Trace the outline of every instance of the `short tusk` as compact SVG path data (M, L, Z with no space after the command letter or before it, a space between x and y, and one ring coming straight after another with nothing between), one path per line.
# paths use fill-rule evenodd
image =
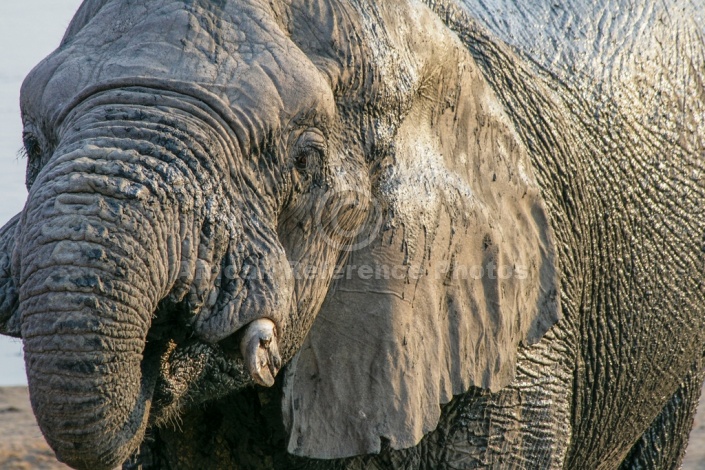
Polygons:
M281 357L279 353L276 331L276 325L271 320L264 318L253 321L246 327L243 338L240 343L240 350L248 368L250 374L255 383L263 386L270 387L274 384L276 376L282 365Z

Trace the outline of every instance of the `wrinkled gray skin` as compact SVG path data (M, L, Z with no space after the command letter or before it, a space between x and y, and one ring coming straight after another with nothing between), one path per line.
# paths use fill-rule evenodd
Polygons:
M705 224L703 169L703 7L689 3L586 1L514 4L511 0L421 2L197 0L87 0L76 15L60 48L32 71L22 89L29 196L25 210L0 231L0 322L4 333L23 338L31 398L40 427L60 460L79 468L183 468L677 468L684 452L703 376ZM402 279L371 282L362 274L340 278L334 268L372 261L406 267ZM462 263L493 268L522 265L522 280L455 282ZM315 275L300 275L301 266L315 268ZM440 282L432 275L446 262Z

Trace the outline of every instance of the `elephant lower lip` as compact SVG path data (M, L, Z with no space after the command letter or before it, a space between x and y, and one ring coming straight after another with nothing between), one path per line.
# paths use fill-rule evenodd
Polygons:
M158 364L158 373L150 416L150 424L159 426L177 417L186 410L210 400L219 398L253 384L252 380L242 359L227 351L221 346L192 340L179 344L171 340L162 343L162 353L155 363Z

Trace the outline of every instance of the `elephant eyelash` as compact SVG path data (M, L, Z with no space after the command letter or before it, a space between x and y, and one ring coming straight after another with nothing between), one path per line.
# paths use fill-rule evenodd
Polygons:
M16 153L18 159L27 159L30 157L29 156L25 147L23 146L18 149Z
M25 182L27 189L31 188L41 168L42 164L43 149L37 137L28 132L23 132L23 138L24 146L20 151L20 155L28 160L26 169Z
M41 158L42 153L42 149L38 139L33 135L29 133L25 132L23 135L24 148L22 154L27 158L31 160Z

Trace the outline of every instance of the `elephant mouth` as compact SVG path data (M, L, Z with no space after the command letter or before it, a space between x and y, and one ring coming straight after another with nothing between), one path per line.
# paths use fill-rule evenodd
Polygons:
M196 338L180 338L173 335L168 338L162 338L150 332L145 350L143 370L146 375L154 375L155 382L149 419L149 425L159 427L173 421L189 409L211 400L215 400L254 384L246 365L236 346L242 336L242 332L238 332L218 343L208 343Z

